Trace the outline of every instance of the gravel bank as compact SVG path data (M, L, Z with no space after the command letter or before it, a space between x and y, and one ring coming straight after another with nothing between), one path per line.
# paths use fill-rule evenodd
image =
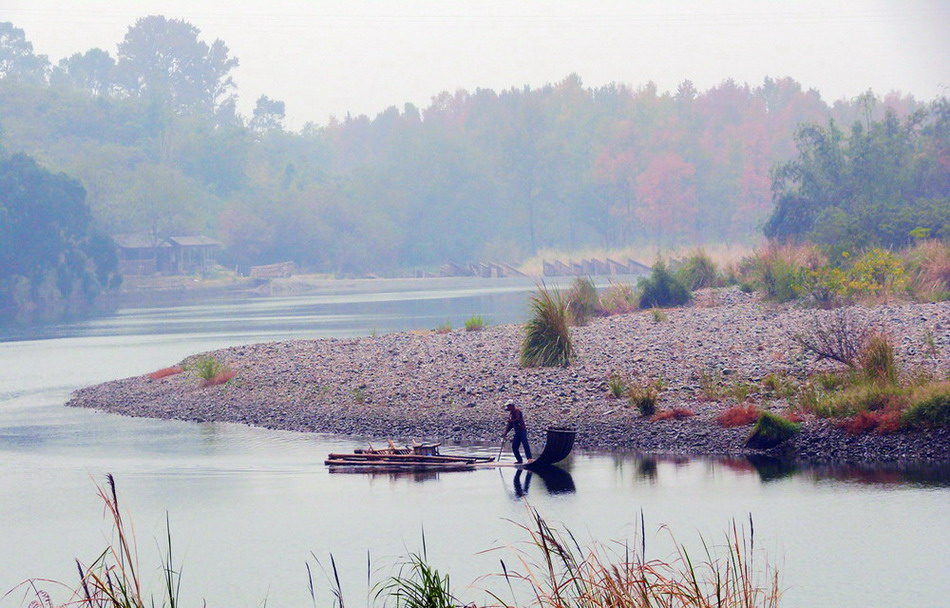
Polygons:
M692 306L667 311L668 321L656 323L649 312L595 319L589 326L572 329L579 358L568 368L521 369L517 363L521 326L495 326L480 332L404 333L364 338L289 341L228 348L213 353L238 373L227 385L200 388L191 371L154 381L143 375L77 390L67 405L92 408L125 415L194 421L227 421L278 429L399 439L442 439L462 441L496 441L506 417L500 406L510 398L523 406L536 451L540 449L544 426L570 424L579 428L578 446L599 449L632 449L648 452L704 455L741 454L748 427L725 429L714 422L717 414L737 402L704 400L699 381L703 372L718 371L727 382L756 382L771 372L802 377L829 364L815 364L790 339L812 315L828 313L762 303L738 290L701 291ZM801 435L782 448L782 455L805 461L875 462L910 460L950 461L950 431L848 435L826 420L807 418ZM856 313L897 339L899 356L905 368L921 368L943 374L950 374L950 302L931 304L903 304L854 309ZM697 414L691 418L653 422L643 419L623 401L609 398L606 379L611 372L622 372L636 382L665 381L660 408L687 407ZM785 409L787 402L753 397L758 405L776 410ZM932 335L939 354L932 357L924 343ZM156 368L175 363L156 361Z

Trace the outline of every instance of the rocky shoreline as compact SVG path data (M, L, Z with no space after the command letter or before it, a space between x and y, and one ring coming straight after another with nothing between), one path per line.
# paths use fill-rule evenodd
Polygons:
M726 383L757 382L770 373L801 377L831 364L813 362L791 339L818 311L761 303L755 296L733 289L700 292L692 306L665 311L669 320L656 322L649 312L594 319L588 326L572 328L578 359L568 368L521 369L517 356L523 328L513 325L489 327L480 332L413 332L362 338L288 341L232 347L211 353L238 373L235 379L224 385L201 387L192 371L154 380L142 375L77 390L67 404L125 415L204 422L234 422L277 429L409 440L497 441L506 417L501 406L511 398L523 408L537 451L543 442L542 429L554 425L574 425L579 431L577 446L590 449L620 449L654 453L694 455L748 454L743 444L750 427L724 428L715 422L716 415L737 403L734 399L706 400L699 382L704 373L721 375ZM805 462L844 462L950 461L950 430L850 435L830 421L808 416L798 437L777 448L773 454ZM894 337L902 367L947 375L950 371L950 302L927 304L896 304L854 309L853 313ZM664 381L659 408L685 407L696 415L678 420L651 421L608 394L607 379L611 373L624 373L633 383ZM788 407L788 401L752 395L756 405L780 412ZM928 338L936 347L937 357L923 346ZM155 362L158 368L175 362Z

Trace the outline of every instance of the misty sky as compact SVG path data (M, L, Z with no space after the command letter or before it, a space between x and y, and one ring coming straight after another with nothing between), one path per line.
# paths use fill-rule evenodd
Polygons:
M765 76L792 76L807 88L816 87L827 101L854 96L870 88L881 94L896 89L927 101L950 90L950 0L806 0L786 1L722 0L713 1L639 0L622 2L476 1L164 0L1 0L0 18L24 29L36 52L48 55L54 63L62 57L96 46L112 52L136 18L152 14L184 19L199 27L203 40L223 39L242 64L234 73L241 98L239 109L248 114L259 94L286 101L289 125L295 128L310 120L323 125L330 115L371 114L409 101L424 107L433 95L444 90L538 86L577 72L589 87L616 81L637 86L652 80L663 90L674 90L680 81L690 79L702 90L730 77L757 86Z

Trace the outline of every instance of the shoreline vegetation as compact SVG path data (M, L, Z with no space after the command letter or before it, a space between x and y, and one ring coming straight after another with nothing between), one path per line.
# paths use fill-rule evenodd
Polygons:
M194 356L154 374L114 381L76 391L68 404L126 415L205 422L233 422L278 429L394 439L438 439L461 442L496 441L503 423L501 405L511 398L524 409L533 441L539 445L544 427L568 424L577 426L579 448L696 455L766 454L799 461L851 463L950 459L950 431L946 423L947 379L950 375L950 302L890 302L880 296L874 305L849 305L826 310L772 302L742 288L702 288L692 293L690 304L676 308L637 310L630 301L607 292L634 288L615 285L599 296L599 302L621 302L629 313L594 317L569 329L573 349L567 365L551 367L522 366L519 354L525 328L515 325L484 327L474 331L438 329L351 339L306 340L238 346ZM861 362L842 363L808 344L837 323L855 335L843 335L857 343L872 335L885 339L875 362L883 380L863 376ZM639 287L662 293L676 277L656 273ZM754 426L773 439L749 443L761 449L746 447ZM210 357L221 367L213 375L207 372Z
M672 543L672 551L666 558L648 558L646 521L641 511L635 538L580 546L571 530L551 526L537 510L528 508L525 523L511 522L521 532L522 542L484 549L499 556L499 572L485 574L462 592L466 595L479 594L487 599L478 604L460 599L447 574L440 573L427 553L424 532L421 551L409 553L390 568L393 573L372 584L373 562L367 552L367 605L386 606L391 602L405 608L509 608L531 605L553 608L592 608L624 605L632 608L654 606L709 608L775 608L782 595L780 573L766 552L756 546L754 524L750 514L747 525L733 521L720 543L698 538L700 549L691 553L666 526L659 526ZM179 607L184 570L174 557L170 516L166 515L164 536L157 540L160 563L155 569L143 568L131 519L120 505L115 479L107 473L105 485L97 487L111 531L106 548L90 563L75 559L79 577L75 586L63 581L36 578L26 580L1 595L0 599L21 596L20 606L48 608L78 604L108 608ZM325 596L332 598L332 606L343 608L345 599L335 559L329 554L329 568L312 551L306 563L308 589L313 606L325 605ZM161 583L158 596L143 584L157 569ZM316 568L322 569L326 584L314 581ZM53 597L64 592L71 595L64 605Z

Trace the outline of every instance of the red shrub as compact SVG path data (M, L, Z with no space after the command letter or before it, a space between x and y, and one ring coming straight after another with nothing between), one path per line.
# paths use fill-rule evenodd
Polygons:
M226 370L216 375L210 380L203 380L200 386L204 387L223 384L234 378L237 372L233 370Z
M155 380L163 378L169 376L181 373L185 370L182 367L178 366L169 367L163 368L148 374L148 378Z
M900 427L900 412L893 410L878 410L876 411L863 411L851 418L845 420L840 425L846 432L856 435L865 433L873 430L879 433L885 433L896 432Z
M745 405L739 405L731 407L719 414L716 419L719 424L725 427L731 427L742 426L754 423L758 418L760 413L760 409L750 403Z
M693 416L695 413L690 409L682 407L674 407L674 408L661 411L654 415L650 420L653 422L672 419L678 420Z
M800 423L804 421L804 416L798 412L790 411L785 413L784 417L788 420L795 423Z

